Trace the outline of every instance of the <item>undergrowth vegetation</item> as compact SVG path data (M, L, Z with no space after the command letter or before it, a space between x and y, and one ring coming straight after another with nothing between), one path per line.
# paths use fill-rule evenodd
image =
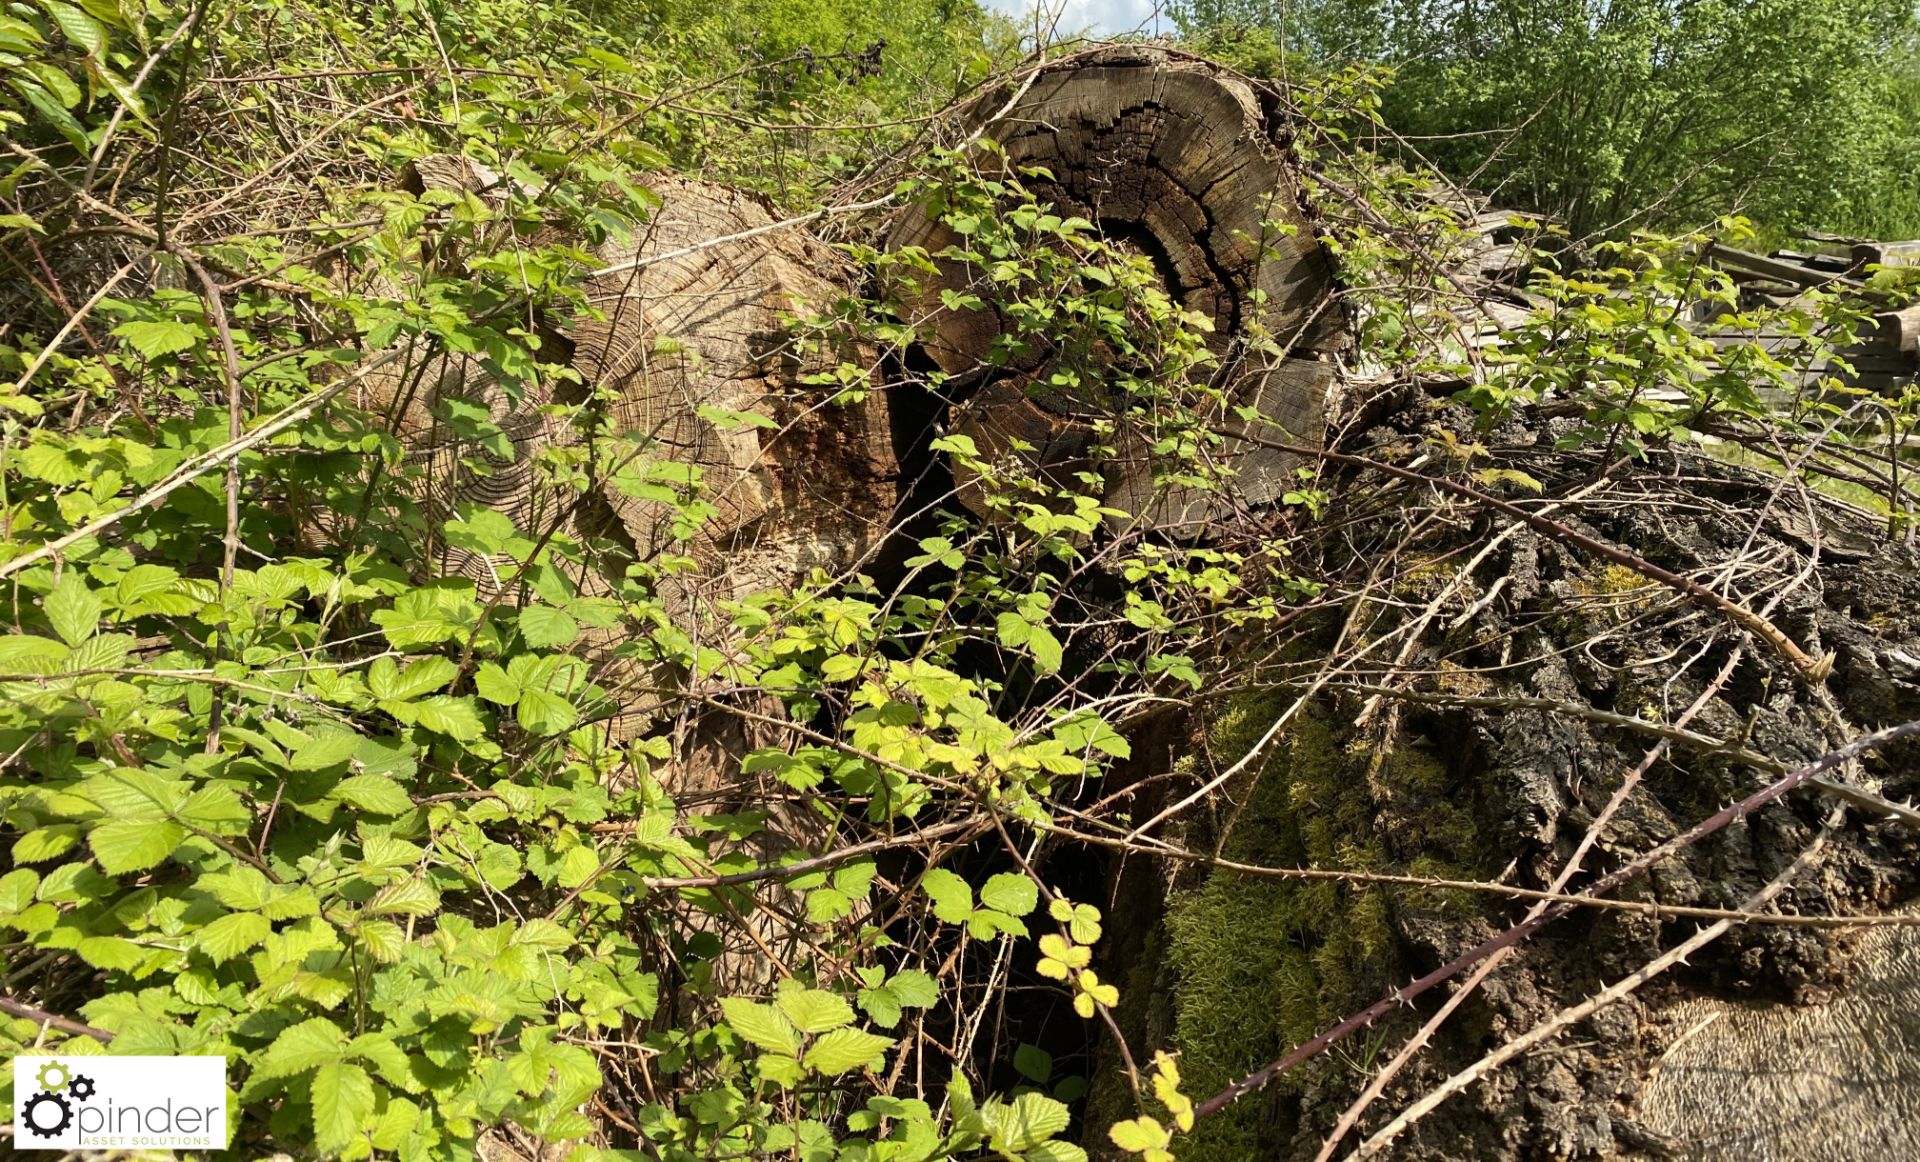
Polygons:
M1234 413L1203 321L1167 294L1150 261L973 163L993 149L931 150L921 123L1004 61L989 19L967 6L908 4L910 20L808 5L721 5L689 25L678 6L205 4L181 8L40 0L0 14L0 457L7 637L0 638L5 1046L84 1054L225 1054L236 1152L467 1159L483 1138L666 1158L1083 1160L1088 1139L1158 1162L1196 1116L1165 1046L1118 1045L1136 1107L1110 1125L1071 1128L1099 1044L1119 1035L1097 883L1063 887L1041 856L1084 841L1126 842L1135 821L1099 780L1131 759L1130 732L1162 713L1290 672L1274 656L1335 602L1312 547L1329 485L1308 469L1271 518L1241 519L1201 546L1147 536L1100 497L1123 427L1151 447L1158 489L1232 493L1212 454L1251 415ZM887 588L858 571L734 600L695 625L662 592L703 567L687 550L653 556L472 505L446 514L425 503L427 468L364 391L463 357L516 400L580 388L544 414L592 437L532 466L555 489L611 486L668 506L681 550L714 510L697 470L608 420L604 386L579 383L551 321L590 316L591 245L644 228L670 168L749 184L796 212L872 193L924 204L960 241L936 255L844 234L861 288L830 314L792 319L791 343L868 352L805 385L832 407L877 390L949 392L950 379L910 372L917 288L939 261L978 269L975 294L1014 322L996 359L1042 342L1063 353L1045 390L1100 402L1112 413L1082 469L1041 474L948 433L932 443L976 499L972 512L944 496ZM1737 439L1809 471L1794 441L1825 440L1863 404L1815 375L1864 316L1844 301L1745 321L1798 328L1796 345L1715 361L1672 318L1682 300L1736 306L1692 237L1627 242L1586 273L1542 251L1538 310L1462 398L1491 424L1515 409L1568 408L1567 440L1625 457L1690 437ZM1303 91L1299 154L1392 218L1343 213L1335 185L1318 186L1372 364L1399 373L1475 379L1428 252L1452 245L1456 224L1424 197L1432 184L1342 144L1375 107L1370 74ZM749 804L680 795L691 738L717 713L758 731L732 762L778 794ZM1367 933L1280 966L1294 994L1278 1022L1291 1038L1308 1034L1377 948ZM511 441L487 409L441 400L468 470L485 476ZM448 154L501 175L495 194L405 184L396 174ZM1367 871L1372 854L1294 820L1301 857ZM666 692L637 728L611 675L639 670ZM996 1022L1011 991L1048 1015L1010 1033ZM449 547L491 563L483 580L438 569ZM1892 520L1912 512L1896 467L1884 494Z

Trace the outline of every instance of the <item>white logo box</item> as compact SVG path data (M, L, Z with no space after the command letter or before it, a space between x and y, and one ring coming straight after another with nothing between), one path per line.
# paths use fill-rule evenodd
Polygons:
M225 1148L228 1140L226 1058L215 1056L20 1056L13 1059L13 1149L20 1150Z

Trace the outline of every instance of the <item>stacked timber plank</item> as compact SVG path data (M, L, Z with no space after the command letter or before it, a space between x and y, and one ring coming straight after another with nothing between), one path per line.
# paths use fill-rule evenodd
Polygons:
M1788 306L1811 289L1866 290L1864 276L1870 265L1920 265L1920 242L1867 242L1818 236L1816 240L1846 246L1845 253L1804 253L1783 249L1764 255L1716 245L1709 250L1707 260L1733 277L1741 293L1741 306ZM1890 308L1877 314L1858 342L1839 353L1846 366L1832 364L1810 371L1810 379L1830 374L1852 385L1887 394L1896 394L1920 378L1920 307ZM1783 346L1792 341L1786 336L1717 327L1714 318L1700 318L1698 333L1722 346L1759 341L1764 348L1776 341Z

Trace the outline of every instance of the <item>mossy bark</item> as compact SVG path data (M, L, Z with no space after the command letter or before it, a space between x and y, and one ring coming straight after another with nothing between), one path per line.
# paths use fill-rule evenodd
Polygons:
M1745 654L1692 726L1791 764L1813 760L1851 733L1920 717L1920 559L1847 512L1817 504L1813 517L1777 502L1781 482L1690 456L1666 456L1620 475L1617 493L1634 501L1583 507L1565 517L1585 532L1697 577L1763 560L1783 584L1772 616L1782 629L1837 661L1824 687L1809 687L1759 645L1632 569L1599 560L1526 529L1512 535L1462 584L1394 677L1371 674L1429 698L1464 695L1483 703L1433 706L1328 691L1309 700L1261 761L1180 823L1182 845L1255 865L1389 872L1545 888L1623 778L1658 739L1580 710L1665 722L1704 693L1735 647ZM1386 1156L1419 1160L1718 1156L1734 1118L1747 1157L1885 1159L1888 1142L1914 1139L1903 1110L1920 1090L1915 1023L1858 998L1915 996L1920 943L1897 933L1861 943L1833 930L1747 925L1548 1047L1505 1066L1419 1123ZM1203 1097L1521 918L1523 904L1465 892L1262 879L1219 868L1184 871L1129 907L1162 915L1149 963L1128 964L1151 998L1126 1014L1150 1046L1178 1049L1189 1091ZM1526 943L1492 975L1370 1111L1361 1135L1447 1076L1562 1008L1585 999L1696 930L1701 922L1641 912L1579 911ZM1444 988L1201 1124L1177 1151L1183 1162L1308 1158L1369 1076L1445 998ZM1791 863L1837 805L1831 796L1801 791L1685 851L1615 893L1628 900L1729 908ZM1602 837L1577 887L1766 783L1770 776L1713 754L1678 746L1656 764ZM1808 914L1878 913L1920 892L1920 842L1907 826L1852 808L1816 873L1788 887L1779 906ZM1242 756L1298 695L1268 691L1197 710L1188 773L1198 783ZM1849 1134L1816 1148L1757 1075L1756 1038L1779 1037L1773 1068L1826 1078L1837 1092L1883 1095L1850 1103ZM1459 566L1402 571L1402 591L1360 619L1365 635L1384 635L1418 616ZM1592 478L1592 456L1540 451L1552 438L1514 430L1504 456L1542 480ZM1920 787L1920 749L1909 744L1872 757L1850 776L1901 800ZM1418 547L1431 560L1463 562L1503 526L1466 512ZM1693 1029L1706 1006L1733 1004L1762 1023L1721 1040ZM1680 1099L1655 1066L1678 1044L1694 1090L1712 1076L1713 1103ZM1357 511L1381 483L1360 473L1342 484ZM1375 432L1374 455L1405 455L1407 432ZM1383 539L1407 526L1386 514L1375 521ZM1349 609L1330 620L1323 642L1330 650ZM1838 999L1828 1015L1809 1019L1807 1007ZM1150 890L1145 876L1115 890Z

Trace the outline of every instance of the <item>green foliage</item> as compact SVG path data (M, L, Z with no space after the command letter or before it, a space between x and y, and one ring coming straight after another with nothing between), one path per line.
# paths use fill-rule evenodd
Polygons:
M1695 226L1737 212L1777 230L1827 229L1896 239L1920 236L1911 165L1920 135L1914 112L1914 11L1869 0L1718 0L1708 3L1502 0L1492 5L1334 0L1285 5L1194 0L1173 10L1187 36L1267 75L1297 76L1361 61L1385 64L1398 73L1382 104L1385 121L1449 175L1499 193L1502 203L1555 216L1578 237L1645 224Z
M1059 481L975 459L1002 525L946 514L911 569L952 573L952 588L884 594L860 577L750 595L695 625L662 595L695 564L682 549L716 511L697 471L607 420L608 389L579 382L548 322L586 312L587 243L645 227L655 170L670 160L763 181L802 203L856 160L834 152L765 165L764 129L712 118L746 85L764 123L923 109L987 67L986 21L967 4L889 12L884 49L871 12L743 6L688 13L499 0L453 12L403 2L346 9L273 0L209 15L46 3L0 23L5 124L26 147L0 159L0 252L46 274L6 289L0 428L9 634L0 640L0 809L12 866L0 880L0 944L24 970L8 987L101 1031L102 1043L8 1017L0 1041L80 1052L224 1054L230 1061L237 1151L332 1157L470 1158L508 1124L538 1141L577 1145L597 1134L669 1160L739 1155L1082 1162L1062 1089L974 1100L963 1060L920 1032L957 1019L947 941L1031 942L1044 888L1023 870L989 871L972 884L936 865L920 878L937 920L917 945L898 941L879 860L839 853L846 834L904 834L945 814L1045 823L1053 796L1130 753L1107 708L1068 673L1085 619L1065 583L1103 529L1096 479ZM1191 459L1208 440L1191 402L1210 387L1204 338L1138 259L951 157L906 191L975 226L963 253L996 264L1023 342L1065 342L1074 369L1131 399L1175 478L1220 485ZM453 443L424 458L394 435L405 396L456 368L592 437L525 465L556 496L577 496L598 482L661 507L665 551L649 561L536 514L429 503L436 471L487 477L517 453L497 408L456 392L427 393ZM606 729L635 674L710 673L765 697L786 732L739 761L827 825L818 847L765 848L768 815L682 801L667 789L691 696L629 736ZM1111 681L1200 683L1192 608L1270 619L1280 606L1243 553L1136 545L1117 557L1133 580L1140 653L1101 664ZM892 293L929 255L864 253L887 295L795 326L796 343L910 342ZM1045 892L1072 974L1057 979L1084 1017L1119 998L1090 965L1100 914ZM794 908L778 987L742 978L737 945L772 901ZM454 156L501 176L483 191L396 186L407 163ZM873 368L844 366L821 388L845 402L868 388ZM914 1076L953 1076L945 1093L897 1086L910 1053ZM712 410L716 426L767 427L766 415Z
M670 1162L727 1157L1084 1162L1067 1107L1082 1079L975 1099L974 1000L1013 964L1099 1032L1121 995L1099 963L1103 913L1051 887L1037 852L1073 825L1140 714L1230 678L1225 638L1263 635L1322 593L1288 538L1322 517L1327 496L1306 472L1271 521L1201 545L1147 535L1107 501L1122 446L1148 449L1154 493L1231 493L1214 456L1235 373L1144 256L1039 196L1045 173L1011 173L991 142L932 156L895 196L918 201L949 234L940 248L885 251L843 234L863 290L782 337L815 362L805 402L844 406L883 386L964 398L965 375L904 383L936 270L970 272L939 308L993 311L1005 324L978 373L1045 365L1034 399L1093 414L1071 464L945 432L931 446L966 482L925 515L894 584L824 573L688 611L703 529L725 500L652 432L619 429L616 387L580 381L561 338L589 314L590 245L645 229L666 164L749 181L805 204L909 130L891 122L978 76L999 49L973 6L581 5L495 0L471 6L258 4L190 12L44 0L0 16L0 132L0 258L27 276L0 287L0 565L9 629L0 642L0 930L11 990L111 1037L7 1018L0 1041L80 1052L225 1054L245 1154L467 1159L504 1126L577 1149L594 1136ZM1705 237L1629 243L1596 275L1539 274L1544 306L1469 399L1492 421L1510 409L1572 403L1575 441L1638 447L1774 415L1758 387L1786 381L1792 361L1757 349L1713 371L1660 313L1679 297L1733 303L1689 260ZM1175 914L1182 1043L1209 1085L1253 1046L1308 1029L1384 962L1378 896L1320 885L1229 889L1212 880ZM1323 723L1308 723L1255 783L1229 852L1362 868L1388 859ZM1194 1121L1173 1061L1161 1055L1142 1105L1104 1137L1155 1162ZM1464 852L1474 837L1435 766L1389 754L1379 777L1433 809L1409 844ZM1438 366L1414 303L1360 294L1368 358ZM660 512L656 553L561 516L606 488ZM1330 137L1378 112L1377 75L1356 71L1299 94ZM557 504L510 512L441 502L446 475L481 482L512 467ZM744 728L715 749L722 784L758 787L765 802L717 803L690 780L716 717ZM1828 302L1816 314L1751 320L1802 327L1805 359L1822 358L1857 314ZM1336 238L1347 271L1400 272L1410 261L1383 233ZM458 158L499 178L478 190L394 181L409 164ZM505 413L523 405L582 438L526 456ZM806 119L846 116L861 142L781 151ZM1270 1023L1226 1022L1216 1008L1258 986ZM1012 1065L1036 1086L1055 1083L1052 1055L1026 1045ZM723 431L778 428L756 409L702 411ZM1792 416L1811 428L1843 405L1811 394ZM416 411L449 437L422 450Z
M1751 236L1745 221L1723 221L1718 231L1673 238L1641 235L1627 242L1601 244L1597 253L1611 265L1566 277L1545 268L1536 270L1529 287L1546 305L1504 336L1487 379L1462 395L1489 421L1503 419L1515 406L1570 401L1581 409L1581 422L1559 439L1565 448L1599 444L1609 459L1616 449L1638 457L1649 441L1694 438L1718 426L1743 422L1786 423L1820 434L1855 408L1866 392L1821 374L1869 321L1868 304L1855 297L1815 290L1780 309L1743 309L1732 277L1703 261L1711 246ZM1745 342L1714 341L1700 336L1687 311L1707 313L1723 334L1751 334Z

